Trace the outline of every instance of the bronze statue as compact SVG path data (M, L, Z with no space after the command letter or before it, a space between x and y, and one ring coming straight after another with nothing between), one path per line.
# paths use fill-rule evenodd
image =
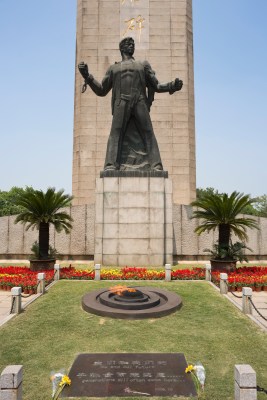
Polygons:
M79 70L85 81L82 92L86 90L88 84L97 96L106 96L108 92L112 89L112 111L113 117L110 135L108 141L104 170L131 170L136 169L158 171L163 170L162 163L156 138L154 134L151 120L149 112L153 101L155 92L168 92L171 94L182 89L183 82L177 78L173 81L165 84L160 84L157 79L153 70L147 61L141 62L135 60L133 56L135 48L134 40L129 36L120 42L119 46L122 58L122 61L111 65L101 83L100 83L89 73L87 65L82 62L78 66Z

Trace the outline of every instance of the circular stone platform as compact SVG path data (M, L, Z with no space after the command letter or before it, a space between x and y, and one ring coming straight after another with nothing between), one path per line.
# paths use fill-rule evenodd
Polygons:
M137 294L132 296L126 295L120 296L108 288L93 291L83 296L82 301L82 308L86 311L101 316L105 316L113 318L128 319L139 319L163 317L172 313L179 309L182 305L182 301L181 297L174 293L169 291L151 287L133 286L127 288L136 290Z

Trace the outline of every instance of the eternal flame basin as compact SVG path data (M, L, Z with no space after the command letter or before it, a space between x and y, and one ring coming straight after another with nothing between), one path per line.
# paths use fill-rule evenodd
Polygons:
M135 319L156 318L168 315L178 310L182 305L182 300L180 296L172 292L154 287L133 286L129 287L120 285L109 288L99 289L85 294L82 299L82 306L85 311L101 316L124 319Z

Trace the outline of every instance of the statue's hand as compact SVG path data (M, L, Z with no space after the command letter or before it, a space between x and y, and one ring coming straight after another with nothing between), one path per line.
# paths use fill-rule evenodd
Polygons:
M183 85L183 81L178 78L175 79L175 80L169 83L169 93L172 94L176 92L177 91L181 90Z
M177 77L174 81L174 91L178 91L182 89L183 83L183 81L178 78Z
M89 76L89 72L87 64L84 63L84 62L80 62L82 63L79 63L78 67L79 71L85 80L87 80L87 79Z

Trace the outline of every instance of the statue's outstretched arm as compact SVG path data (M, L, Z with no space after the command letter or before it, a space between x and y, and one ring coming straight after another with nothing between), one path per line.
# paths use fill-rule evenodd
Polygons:
M111 90L112 86L112 72L110 67L108 70L105 76L102 81L102 83L100 83L92 76L94 75L89 74L88 66L82 62L78 66L80 72L84 79L84 84L82 90L84 93L88 84L97 96L106 96L109 91Z
M183 81L178 78L170 82L166 83L159 83L158 79L156 78L155 71L153 71L149 63L145 61L144 66L145 70L146 78L151 86L152 86L155 92L163 93L164 92L168 92L171 94L182 89L183 83Z

